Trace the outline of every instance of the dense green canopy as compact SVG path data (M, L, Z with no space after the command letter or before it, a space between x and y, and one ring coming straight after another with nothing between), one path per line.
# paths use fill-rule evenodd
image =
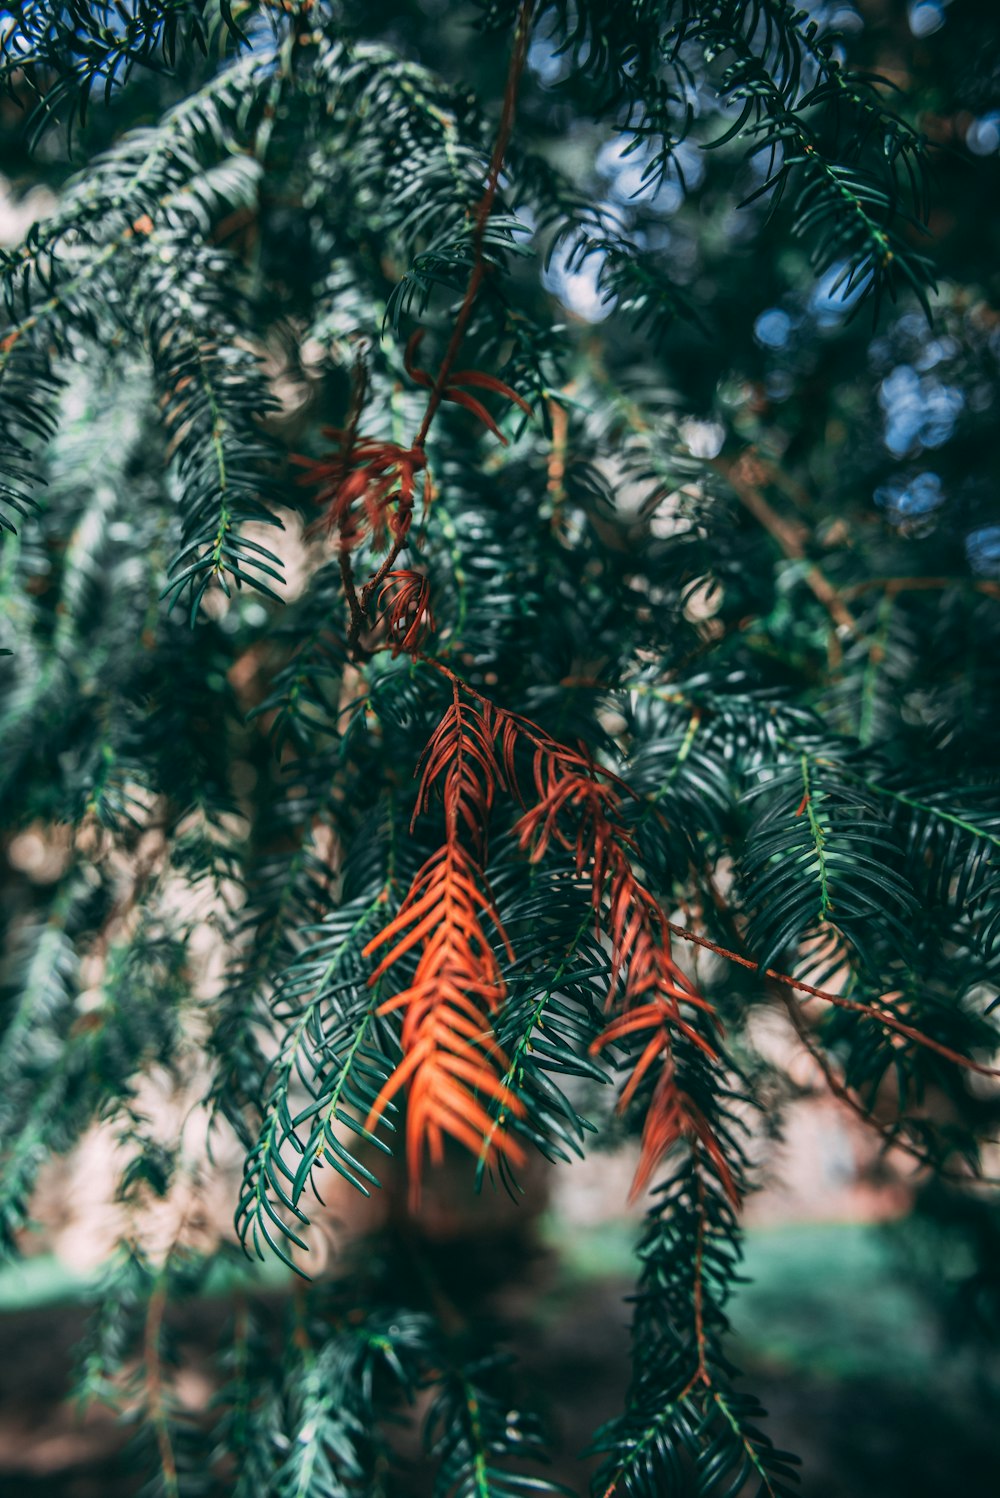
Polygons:
M197 1291L234 1245L147 1247L140 1224L151 1199L203 1186L204 1159L156 1128L143 1103L151 1083L206 1106L218 1150L236 1138L246 1165L230 1206L243 1248L310 1272L317 1195L334 1172L366 1195L405 1171L418 1233L421 1183L464 1150L464 1184L516 1186L533 1151L556 1163L634 1134L647 1210L633 1323L634 1374L621 1416L596 1434L596 1494L785 1494L795 1480L726 1353L727 1303L739 1274L740 1210L793 1080L755 1041L761 1014L779 1015L842 1104L986 1219L980 1147L996 1118L994 1001L1000 960L1000 517L995 429L1000 389L1000 20L970 0L794 5L787 0L285 1L280 4L79 0L71 6L11 5L0 16L1 128L10 204L31 187L39 220L0 256L0 521L8 531L0 567L0 790L6 863L0 1091L0 1226L8 1252L25 1250L38 1171L99 1120L121 1139L126 1230L85 1367L88 1390L139 1411L156 1492L297 1496L406 1492L386 1416L434 1385L428 1428L441 1496L546 1491L530 1389L433 1295L398 1301L400 1227L353 1274L303 1293L280 1356L239 1309L231 1365L211 1430L182 1407L168 1353L168 1301Z

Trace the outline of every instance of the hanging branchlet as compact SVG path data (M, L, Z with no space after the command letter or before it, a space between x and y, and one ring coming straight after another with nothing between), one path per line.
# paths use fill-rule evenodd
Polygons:
M421 492L425 518L435 490L426 449L431 421L441 402L454 403L467 411L505 446L508 442L487 407L462 386L498 394L531 416L531 407L516 391L494 376L477 370L451 371L443 382L412 362L425 333L422 329L411 335L403 364L412 382L431 391L420 429L411 447L362 435L360 431L368 393L367 378L362 357L356 361L350 407L345 428L326 428L323 433L337 444L331 456L316 460L296 459L305 470L300 483L316 490L318 502L326 507L321 525L337 536L345 593L351 617L350 642L355 650L367 622L371 600L378 596L409 539L417 495ZM372 577L358 590L350 555L367 542L376 553L389 550Z
M719 1053L684 1010L692 1010L714 1023L714 1011L672 958L668 924L656 900L635 876L627 856L632 842L620 818L620 794L583 755L560 744L528 720L495 707L476 693L470 705L457 678L452 677L452 702L424 754L414 819L428 810L432 790L442 778L448 842L419 871L397 916L365 951L395 942L372 976L373 983L416 946L423 944L413 985L382 1005L382 1011L407 1010L402 1040L404 1059L379 1097L387 1102L415 1072L422 1075L419 1089L411 1087L409 1161L414 1182L427 1131L433 1161L441 1155L441 1132L449 1132L480 1154L486 1139L514 1159L521 1153L478 1105L467 1103L472 1127L457 1128L452 1109L441 1106L435 1118L434 1068L441 1043L462 1061L448 1066L490 1098L518 1110L495 1074L508 1061L492 1040L489 1017L501 1007L506 991L493 951L482 932L478 914L486 912L510 958L514 957L494 906L481 884L489 815L498 790L511 790L523 801L516 764L519 745L530 750L535 804L524 811L512 830L515 838L537 863L553 844L572 854L577 875L586 875L595 923L612 944L608 1005L622 1010L591 1046L592 1053L642 1032L648 1038L620 1102L623 1111L631 1104L649 1070L659 1062L660 1074L650 1103L633 1195L644 1189L658 1163L683 1138L697 1138L715 1163L729 1195L737 1191L709 1125L678 1083L672 1038L679 1035L712 1063L719 1063ZM446 1030L458 1010L478 1029L467 1033L479 1043L486 1037L496 1064L490 1071L458 1049ZM479 862L473 866L458 839L459 830L475 851ZM447 1081L447 1099L453 1100L455 1082Z
M577 874L590 873L590 895L598 926L611 942L611 988L607 1003L621 1010L591 1046L591 1054L638 1034L646 1035L646 1043L618 1105L625 1112L651 1068L659 1064L659 1076L647 1109L640 1160L632 1187L633 1198L645 1189L659 1163L683 1137L699 1139L717 1167L728 1193L735 1199L737 1192L723 1155L707 1122L685 1093L677 1074L672 1037L682 1036L712 1063L720 1062L716 1047L685 1014L683 1005L708 1019L710 1030L718 1025L712 1007L672 958L670 929L658 902L636 877L628 855L636 849L622 822L620 791L599 779L597 770L579 755L536 736L533 764L537 804L525 812L513 830L523 848L530 850L533 863L542 859L552 841L573 855Z
M489 164L485 189L472 217L471 266L465 292L435 377L415 365L415 357L425 332L420 328L411 335L404 356L404 368L412 382L430 391L423 417L410 448L357 435L367 391L361 362L357 364L348 425L343 430L327 429L339 446L331 459L306 464L305 484L317 484L326 497L328 529L337 529L340 540L344 586L351 617L350 646L356 650L371 604L408 541L413 512L417 474L422 474L425 513L434 490L426 450L432 425L442 403L451 402L467 410L506 446L506 440L487 408L464 387L486 390L504 397L530 415L531 407L517 392L496 377L483 371L453 369L487 272L486 244L504 160L512 132L518 91L527 53L533 0L521 0L499 126ZM360 538L353 510L360 503L371 539L379 551L389 542L388 553L358 595L349 554Z
M445 774L445 804L448 827L460 825L484 862L487 821L498 791L509 791L524 808L511 833L536 864L555 846L571 856L577 876L585 876L597 930L607 937L611 954L608 1006L617 1012L590 1045L591 1055L642 1036L642 1049L618 1103L623 1113L635 1102L655 1068L656 1078L645 1109L641 1153L632 1189L633 1198L648 1186L659 1163L683 1140L698 1147L728 1198L737 1206L740 1193L725 1151L702 1108L691 1097L677 1068L677 1042L718 1073L721 1085L727 1063L720 1048L721 1026L713 1007L674 959L671 942L674 934L752 967L757 965L672 923L631 866L638 849L622 818L622 783L583 754L560 743L526 717L498 708L439 662L427 661L452 684L452 702L425 752L414 818L427 811L432 787ZM438 854L421 871L390 933L413 926L417 935L393 949L392 962L405 954L435 921L434 904L452 873L467 878L467 871ZM784 978L837 1007L868 1013L917 1045L944 1055L942 1044L886 1010ZM505 995L497 973L483 980L472 958L454 973L460 985L485 982L489 1013L496 1013ZM530 755L531 791L517 762L522 751ZM974 1071L984 1068L950 1050L947 1058ZM488 900L482 903L506 945L498 914ZM477 1146L498 1133L495 1120ZM370 951L390 938L383 932L369 947ZM490 1078L485 1092L496 1098L495 1080ZM470 927L475 900L466 914ZM440 859L444 875L434 875Z
M736 1186L735 1194L723 1188L717 1169L697 1141L655 1189L638 1249L642 1271L633 1303L632 1338L633 1373L623 1412L598 1432L593 1449L603 1457L592 1491L603 1498L640 1498L670 1490L691 1474L698 1491L734 1496L751 1490L762 1498L792 1498L798 1459L777 1448L757 1424L765 1412L739 1385L739 1373L725 1353L729 1326L727 1305L738 1276L741 1246L733 1199L743 1186L745 1162L738 1144L730 1137L726 1146ZM716 1091L717 1106L723 1115L730 1099Z
M493 1035L491 1017L499 1010L507 990L486 924L509 954L513 956L483 872L489 813L502 778L488 725L464 702L455 684L451 704L424 753L414 820L427 810L434 790L441 789L445 818L445 842L418 871L396 917L364 948L366 957L388 946L369 982L376 984L413 951L418 957L412 981L379 1006L379 1014L403 1011L402 1060L370 1109L367 1125L371 1129L400 1088L409 1083L407 1155L412 1203L419 1202L420 1176L425 1149L436 1166L442 1162L445 1135L451 1136L478 1155L485 1137L515 1163L524 1160L522 1148L502 1129L491 1129L491 1118L479 1098L490 1099L516 1115L524 1107L499 1078L507 1062Z

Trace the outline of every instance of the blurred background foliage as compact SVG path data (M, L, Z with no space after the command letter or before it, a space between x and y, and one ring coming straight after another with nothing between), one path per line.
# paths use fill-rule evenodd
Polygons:
M787 204L770 205L763 162L738 138L708 149L739 115L707 84L691 84L689 130L660 176L606 119L592 119L594 84L540 28L531 42L516 137L633 243L663 279L634 319L608 243L553 242L543 182L530 202L508 201L525 254L510 257L511 301L544 328L554 301L563 334L507 351L505 379L592 404L594 445L611 430L632 449L630 472L603 476L621 515L641 511L648 413L678 440L674 482L708 485L725 470L733 487L695 493L685 565L662 564L670 586L682 576L683 609L656 596L656 567L678 538L676 495L636 531L649 549L648 610L690 670L712 652L763 691L783 693L904 775L912 756L940 753L943 781L995 788L1000 664L1000 8L974 0L830 0L808 6L819 24L839 30L851 62L898 87L901 118L929 141L929 235L906 230L908 245L931 259L930 322L905 278L874 316L864 281L851 288L828 227L796 237ZM170 995L218 992L217 956L198 909L200 871L209 865L223 905L230 816L254 806L254 850L265 863L282 799L268 738L246 719L282 681L272 606L247 590L200 619L196 663L182 609L166 619L147 604L158 645L119 700L104 688L137 636L135 611L105 629L108 596L135 585L136 552L166 572L173 540L157 519L165 442L151 435L149 372L114 348L104 368L70 372L43 511L5 552L4 645L29 644L30 705L14 691L5 721L0 791L12 807L2 873L13 1059L26 950L43 1015L72 1002L75 1047L43 1046L29 1056L30 1093L11 1092L5 1184L40 1230L10 1225L28 1259L0 1275L9 1419L0 1429L0 1469L13 1495L134 1492L133 1462L106 1421L74 1428L59 1392L84 1306L108 1309L95 1268L131 1199L152 1215L180 1179L192 1182L195 1247L175 1271L177 1365L192 1370L184 1407L205 1407L217 1390L209 1363L245 1293L260 1299L262 1335L295 1346L297 1306L282 1270L208 1265L231 1232L233 1160L224 1157L205 1209L206 1140L148 1127L172 1112L179 1025ZM753 1283L733 1302L738 1351L772 1413L775 1440L806 1455L810 1495L927 1495L990 1483L1000 1452L985 1415L996 1392L1000 1217L993 1192L929 1180L898 1152L880 1154L845 1109L820 1112L820 1133L842 1143L842 1159L821 1161L809 1111L822 1086L787 1036L768 1057L775 1100L787 1105L784 1151L810 1183L785 1195L770 1181L750 1203L746 1272ZM497 1325L518 1347L526 1379L551 1407L559 1475L580 1482L579 1448L620 1403L627 1353L622 1302L636 1231L619 1207L634 1145L612 1129L611 1154L596 1157L614 1188L538 1185L520 1221L445 1199L396 1279L415 1278L414 1302L436 1300L412 1264L426 1260L462 1313ZM212 225L213 242L235 253L262 317L270 413L265 439L286 451L317 451L319 426L344 414L349 370L301 340L330 242L303 229L302 205L337 181L283 180L279 158L263 202ZM146 70L36 138L24 89L0 97L0 237L10 245L51 213L72 175L135 128L151 126L213 75L234 44L218 16L168 70ZM119 915L120 882L73 853L66 823L116 823L135 790L128 721L142 700L157 719L156 784L186 807L195 780L212 815L172 825L182 920L144 935L141 972L80 966L79 941ZM543 713L548 682L603 663L610 625L585 562L554 579L519 564L517 515L511 516L506 565L478 577L488 603L513 591L538 616L577 581L591 589L540 635L506 615L499 634L472 612L469 649L513 654ZM506 78L507 50L473 27L478 10L446 0L335 6L345 30L430 68L496 112ZM80 1152L53 1170L49 1157L91 1136L93 1070L137 1092L118 1119L114 1161ZM960 1115L988 1136L998 1116L997 1093L986 1083L957 1099L930 1083L926 1117L945 1132ZM562 525L584 531L607 500L597 476L571 473ZM122 1024L90 1042L85 997L106 982ZM292 609L291 636L338 596L330 569ZM237 989L215 1050L252 1068L252 1045L239 1029ZM113 769L87 762L109 713L120 726ZM102 1332L92 1330L82 1383L102 1394ZM285 469L276 488L290 519L312 515ZM384 311L401 267L383 262L371 267ZM950 909L947 890L923 912L932 946ZM967 993L996 970L959 949ZM129 865L156 869L155 836L126 848ZM188 1028L179 1040L189 1085L201 1039ZM95 498L76 528L65 523L82 488ZM336 319L311 333L333 347L344 332ZM735 979L714 975L724 1003L740 1001ZM249 37L269 31L266 8L246 17ZM922 844L930 889L942 845ZM358 783L358 826L375 800ZM114 507L128 492L128 528ZM416 711L401 691L398 718ZM293 544L281 559L295 580ZM337 1196L331 1217L355 1210Z

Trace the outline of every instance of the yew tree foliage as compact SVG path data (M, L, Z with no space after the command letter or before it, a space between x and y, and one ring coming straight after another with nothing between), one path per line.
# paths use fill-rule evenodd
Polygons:
M428 1387L427 1449L441 1496L549 1492L531 1389L434 1291L401 1302L391 1237L356 1270L299 1292L280 1352L239 1298L211 1424L180 1402L169 1309L240 1251L311 1272L311 1218L333 1173L367 1195L398 1153L417 1224L422 1186L454 1151L469 1188L516 1190L532 1153L559 1165L624 1134L639 1140L634 1193L646 1207L632 1325L633 1373L620 1414L594 1436L596 1494L788 1494L797 1480L727 1352L727 1306L739 1273L741 1208L759 1170L762 1111L775 1114L795 1087L755 1041L761 1015L780 1014L841 1102L953 1192L974 1186L991 1120L992 1003L1000 960L1000 802L995 751L1000 633L990 431L1000 357L988 251L932 249L934 201L961 218L916 103L878 76L886 47L942 121L995 106L996 37L958 0L934 56L849 9L766 0L485 0L481 3L82 3L7 7L0 42L10 162L56 189L53 207L0 262L5 325L0 343L3 675L0 792L9 855L0 1069L0 1227L7 1252L24 1250L38 1171L100 1120L123 1144L122 1203L136 1212L194 1167L143 1111L147 1078L196 1079L217 1141L238 1138L244 1161L232 1247L196 1251L182 1232L155 1254L130 1230L112 1264L83 1364L84 1387L136 1417L153 1492L324 1495L408 1492L393 1422ZM966 147L947 139L959 192L987 195ZM19 877L27 837L57 849L42 871ZM196 958L207 925L224 960L210 982Z

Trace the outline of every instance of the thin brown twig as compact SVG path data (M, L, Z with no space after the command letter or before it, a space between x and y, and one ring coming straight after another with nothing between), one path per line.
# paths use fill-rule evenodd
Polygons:
M565 497L565 483L568 437L569 433L569 417L565 405L553 397L548 403L553 435L547 466L548 477L547 491L551 498L552 510L551 525L554 532L559 530ZM572 381L564 393L572 392Z
M467 328L476 298L485 276L486 266L483 252L486 230L498 189L500 175L513 127L520 81L527 56L533 0L522 0L505 88L500 122L488 170L486 188L476 210L473 238L473 264L463 301L435 381L414 447L423 448L432 423L443 398L449 377Z
M434 419L446 393L448 381L469 324L476 299L486 275L485 236L499 186L499 181L515 118L518 91L527 55L533 0L522 0L505 87L500 121L487 172L486 187L476 208L472 240L473 262L464 296L429 396L423 419L410 451L423 451ZM350 649L356 651L370 602L395 566L409 538L407 526L394 538L389 551L373 576L362 588L359 603L354 592L350 564L341 572L345 579L351 616Z
M952 587L979 592L996 599L1000 599L1000 583L990 580L958 577L938 576L921 577L909 576L905 577L873 577L843 589L842 596L852 598L868 591L880 590L891 596L907 591L942 591Z
M1000 1077L1000 1069L976 1062L900 1020L875 1005L848 998L814 986L771 968L762 969L755 961L667 920L666 927L679 938L710 951L753 972L840 1008L865 1015L919 1045L968 1070L990 1077Z
M695 1163L696 1191L698 1203L698 1222L694 1266L693 1304L697 1353L697 1369L693 1380L703 1382L706 1387L711 1387L712 1380L707 1363L707 1347L704 1320L704 1246L706 1218L705 1187L698 1165L697 1152L695 1150Z
M753 480L751 461L746 454L731 464L716 459L712 465L726 480L744 507L772 537L789 560L808 561L800 526L787 521L772 507ZM803 580L824 607L837 627L857 637L863 635L858 622L844 602L842 596L816 563L810 561Z
M1000 1177L985 1175L974 1171L962 1172L942 1164L913 1141L895 1134L872 1114L846 1084L837 1077L828 1058L812 1035L801 1011L787 992L782 992L782 1001L797 1035L820 1070L830 1092L869 1128L879 1135L886 1149L898 1149L919 1164L932 1171L941 1179L963 1185L1000 1186Z
M350 614L350 623L347 640L348 652L353 655L366 624L366 612L362 602L359 598L355 584L350 553L346 547L341 546L339 553L339 566L342 583Z
M874 1005L845 997L817 987L771 968L762 969L756 961L666 919L665 928L678 937L772 980L838 1007L864 1015L957 1065L985 1076L1000 1077L1000 1068L991 1067L974 1061ZM499 713L505 712L443 664L432 657L418 653L415 658L432 667L474 698ZM531 721L516 714L508 714L525 732L527 737L539 747L547 748L551 745L546 736L539 739L534 736L541 732ZM610 771L596 765L595 770L628 791L628 786Z

